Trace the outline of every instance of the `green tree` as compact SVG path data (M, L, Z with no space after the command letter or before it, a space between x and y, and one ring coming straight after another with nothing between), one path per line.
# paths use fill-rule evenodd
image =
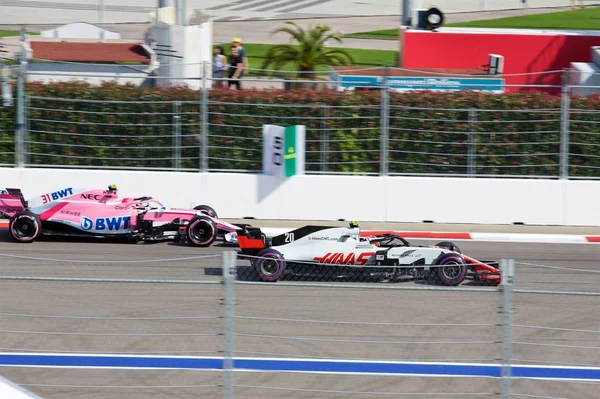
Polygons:
M263 62L262 69L267 69L272 66L274 70L278 70L289 63L294 63L298 78L305 78L312 77L317 66L321 65L332 66L350 65L355 62L351 55L344 50L338 49L327 48L326 43L330 40L334 40L340 43L342 42L340 35L331 32L331 27L323 25L318 25L305 30L292 21L285 22L293 27L283 27L276 30L272 33L288 33L298 43L294 44L276 45L270 48L265 57L265 61Z

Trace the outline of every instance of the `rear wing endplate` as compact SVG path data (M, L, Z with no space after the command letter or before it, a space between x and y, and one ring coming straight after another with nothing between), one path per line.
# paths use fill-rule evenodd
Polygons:
M21 203L26 210L28 207L28 203L25 199L20 188L6 188L5 190L9 195L16 196L20 199Z
M237 239L239 248L243 250L260 250L266 248L266 236L259 227L253 227L246 224L237 234Z

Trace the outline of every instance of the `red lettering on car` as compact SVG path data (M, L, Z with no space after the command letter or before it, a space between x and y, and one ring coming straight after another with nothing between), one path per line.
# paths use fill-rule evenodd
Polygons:
M373 254L374 256L374 252L367 252L363 253L358 257L357 262L358 264L363 265L367 263L369 256L370 258Z
M341 260L343 260L344 253L336 253L334 257L331 258L329 263L334 264L339 264Z
M362 265L366 264L370 256L374 255L374 252L367 252L362 254L357 257L355 253L343 254L345 253L328 253L321 257L315 257L312 259L320 263L334 264L351 265L359 264Z
M321 257L315 257L312 259L321 263L324 263L327 258L331 255L331 253L327 253L325 256Z
M355 262L355 255L354 253L350 253L344 260L342 264L346 265L347 264L353 265Z

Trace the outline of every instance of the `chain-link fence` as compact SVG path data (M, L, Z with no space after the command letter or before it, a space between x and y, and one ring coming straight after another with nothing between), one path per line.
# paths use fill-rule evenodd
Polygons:
M145 170L258 172L262 170L263 124L288 125L300 124L306 126L306 174L318 174L513 177L592 179L600 178L600 143L599 139L600 107L596 94L584 97L572 93L582 85L571 85L565 75L563 85L538 87L543 90L549 87L563 93L558 95L533 95L524 99L517 95L487 94L469 96L468 92L395 93L386 81L374 90L347 92L328 89L318 92L307 90L261 90L193 89L173 88L156 91L128 85L81 86L62 75L56 77L67 81L51 86L24 84L27 78L35 79L40 71L30 74L17 73L14 106L0 108L0 164L6 166ZM245 84L275 82L285 87L296 82L288 78L250 77L243 78ZM338 84L329 77L319 77L313 84L321 87ZM149 80L156 86L162 79L146 77L137 80ZM203 85L211 88L216 80L207 79Z
M228 398L273 397L425 397L429 398L462 397L504 398L517 397L579 399L595 397L600 377L598 350L598 270L551 263L542 264L501 260L502 280L499 285L483 286L469 278L459 286L442 285L436 278L373 279L379 271L364 266L349 279L342 265L329 264L326 271L308 263L300 273L312 277L284 278L275 283L258 281L256 265L230 251L220 254L149 260L63 260L3 254L0 279L2 303L0 341L3 375L44 398L97 396L158 398L207 396Z
M513 306L514 313L512 328L512 362L516 365L533 365L548 374L553 373L560 375L554 368L559 364L582 373L600 369L599 345L600 331L597 327L600 320L600 314L595 308L600 298L597 288L600 276L595 260L589 261L583 255L578 264L560 262L549 259L542 264L531 262L517 262ZM563 381L539 380L530 375L524 375L513 382L513 397L535 397L582 398L595 396L594 390L598 390L598 378L581 379L569 378L565 373Z
M214 275L215 268L222 269L221 255L181 256L175 258L126 260L137 250L131 247L129 254L104 260L74 251L73 259L57 259L22 255L2 254L0 287L0 297L3 304L0 314L0 347L4 376L44 398L63 397L126 397L130 398L173 397L173 391L196 397L199 391L210 397L221 397L220 370L179 368L186 359L199 358L211 359L221 356L223 324L221 274ZM45 363L47 367L20 368L25 355L31 361ZM61 368L70 362L74 367ZM164 359L175 359L169 363Z

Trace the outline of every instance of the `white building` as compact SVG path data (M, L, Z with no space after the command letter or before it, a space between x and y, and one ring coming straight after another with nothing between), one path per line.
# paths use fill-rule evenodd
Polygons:
M29 35L25 36L22 46L27 64L27 81L32 82L51 82L84 80L93 84L99 84L105 81L115 81L122 84L129 83L142 86L149 86L153 84L149 77L155 74L159 66L156 53L147 45L140 41L126 41L121 39L119 33L106 30L92 24L84 23L73 23L42 32L39 38L32 39Z
M210 80L212 76L212 21L205 14L180 6L181 0L177 0L177 7L162 1L156 11L150 14L150 25L143 40L137 41L128 41L121 39L121 34L84 22L78 22L41 32L40 37L33 38L26 34L21 46L28 72L27 80L41 82L85 80L97 85L107 80L144 86L185 85L198 90L201 86L201 80L203 76Z
M157 85L172 85L185 84L192 88L197 89L201 87L200 83L203 76L208 79L212 77L212 62L213 54L212 45L213 27L211 19L201 12L185 9L185 12L177 12L177 7L161 7L152 18L152 25L146 33L146 43L152 50L156 52L159 65L157 74L162 77L169 77L169 79L157 79Z

